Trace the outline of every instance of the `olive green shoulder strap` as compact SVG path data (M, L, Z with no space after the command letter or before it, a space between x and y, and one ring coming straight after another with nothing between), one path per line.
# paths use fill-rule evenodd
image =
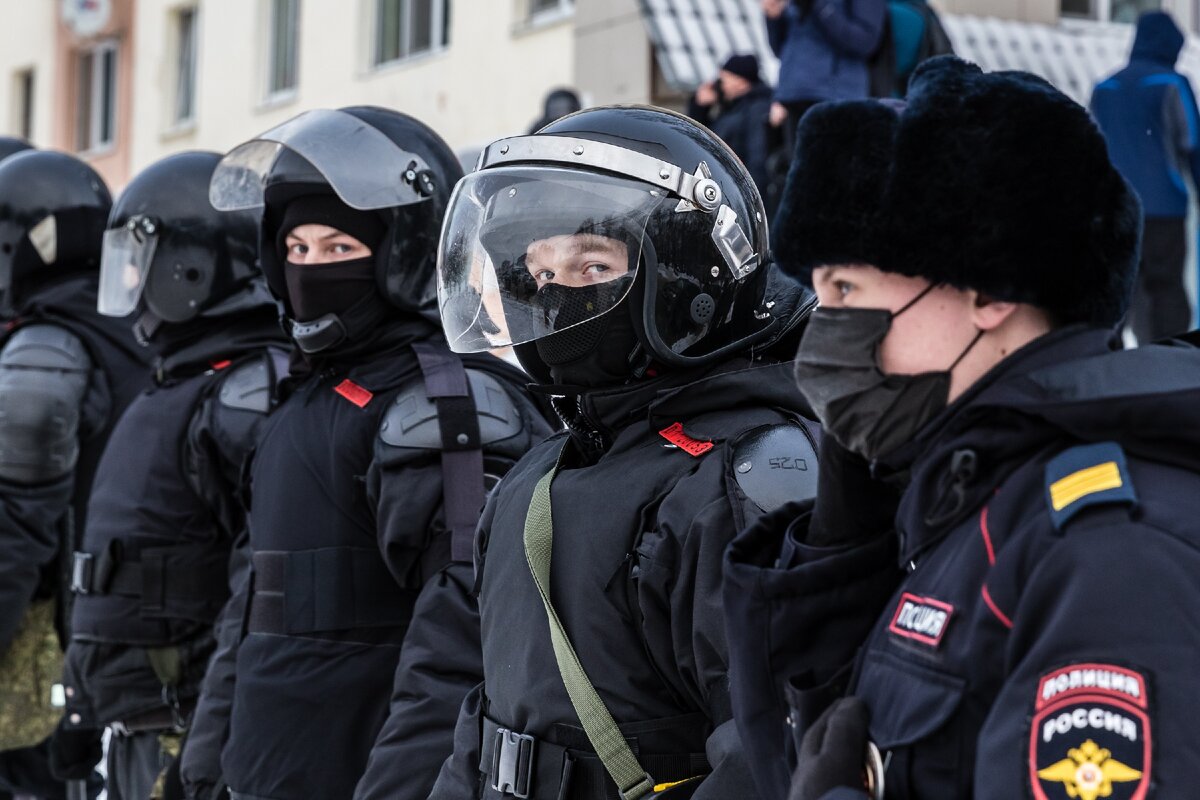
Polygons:
M530 502L524 529L524 546L528 564L544 605L555 656L562 681L589 741L618 788L623 800L637 800L654 792L654 781L640 765L614 720L584 670L549 597L553 536L550 489L559 467L557 463L536 485Z

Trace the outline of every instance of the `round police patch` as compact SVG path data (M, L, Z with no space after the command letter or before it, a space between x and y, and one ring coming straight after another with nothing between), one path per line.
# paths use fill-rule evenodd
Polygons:
M1030 736L1029 765L1032 792L1035 800L1144 800L1150 784L1151 764L1151 729L1145 679L1139 672L1109 664L1081 663L1057 669L1040 678Z

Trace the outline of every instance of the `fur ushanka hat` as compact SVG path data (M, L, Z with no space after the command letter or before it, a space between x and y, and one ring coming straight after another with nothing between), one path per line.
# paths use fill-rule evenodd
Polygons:
M866 100L820 103L805 114L798 125L794 155L781 201L772 225L773 254L782 271L809 283L813 267L836 264L878 264L879 256L880 208L888 173L901 104Z
M1120 321L1127 309L1137 270L1142 213L1136 195L1109 160L1105 140L1086 110L1038 77L1022 72L983 73L977 66L949 56L927 61L914 73L896 134L892 170L882 209L886 245L877 264L882 269L981 292L995 299L1032 304L1049 311L1060 325L1078 322L1110 328Z

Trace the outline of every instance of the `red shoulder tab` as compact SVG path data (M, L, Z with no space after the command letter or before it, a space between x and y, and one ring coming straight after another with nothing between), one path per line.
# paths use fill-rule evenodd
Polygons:
M360 408L365 408L368 403L373 399L373 393L363 387L358 385L349 379L345 379L341 383L334 387L334 391L346 399Z
M658 434L675 446L694 457L698 457L712 450L714 446L713 442L694 439L686 434L682 423L677 422L662 430Z
M214 370L219 371L223 370L231 365L233 361L227 359L210 361L210 367Z

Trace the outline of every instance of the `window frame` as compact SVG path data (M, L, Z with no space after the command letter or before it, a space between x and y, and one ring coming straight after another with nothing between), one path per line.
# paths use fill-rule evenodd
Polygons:
M184 5L171 10L175 39L175 76L174 95L172 99L170 123L172 129L180 129L195 126L197 118L198 89L199 29L199 5ZM189 104L185 114L181 114L181 106L184 96L184 86L185 78L188 83L188 96ZM183 26L185 19L190 19L190 26L185 34ZM185 64L185 54L188 58Z
M12 128L18 136L32 143L35 124L37 71L35 66L27 66L13 71L12 76L13 96L12 113L13 121Z
M76 125L76 151L85 154L106 153L115 147L117 139L120 56L120 40L116 37L109 37L95 42L76 51L75 66L77 81L75 103ZM111 85L109 91L108 115L104 114L105 78L105 64L111 58ZM83 66L86 59L91 59L89 85L83 86ZM109 135L108 139L102 138L106 122ZM86 92L88 100L85 110L82 102ZM86 128L86 138L83 142L79 140ZM80 119L86 110L87 120Z
M293 98L297 95L299 87L300 58L301 0L267 0L266 11L267 42L263 89L263 102L267 105L283 102ZM290 56L291 84L276 88L276 68L279 62L280 45L278 19L278 11L283 3L287 4L288 11L285 23L290 37Z
M370 5L371 23L371 43L369 65L371 70L386 69L443 52L450 47L449 35L451 7L450 0L372 0ZM383 58L384 33L382 27L384 12L384 3L396 2L400 16L398 27L399 40L396 44L397 56L390 58ZM412 33L413 9L417 2L428 2L430 23L429 36L430 45L426 49L411 50Z
M1113 20L1113 7L1121 0L1088 0L1089 12L1085 14L1072 13L1064 10L1062 0L1059 0L1059 14L1061 18L1069 20L1079 20L1110 24L1122 24ZM1164 0L1156 0L1159 10L1168 10L1168 3Z

